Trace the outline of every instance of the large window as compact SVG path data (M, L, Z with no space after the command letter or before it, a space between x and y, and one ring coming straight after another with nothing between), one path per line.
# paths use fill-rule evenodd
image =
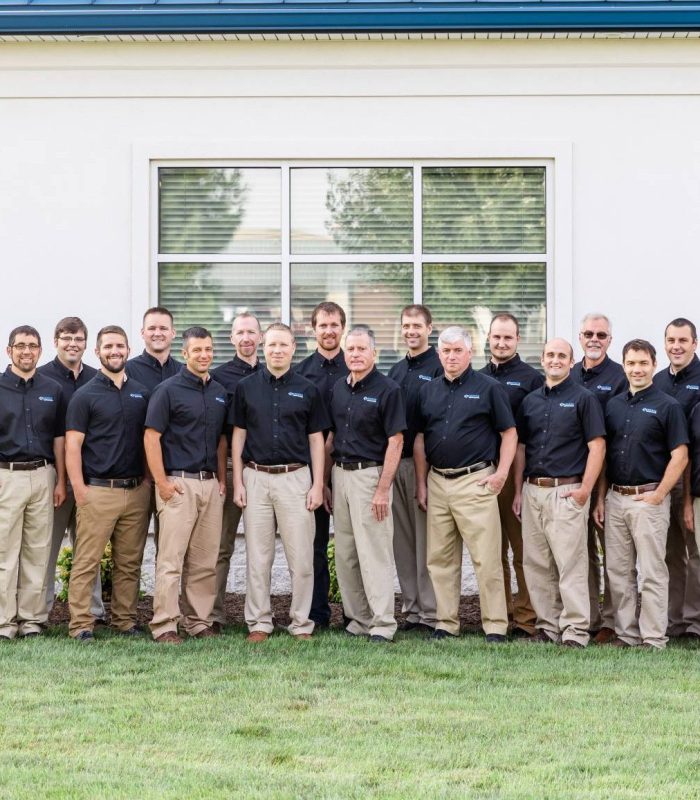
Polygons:
M309 323L311 309L322 300L333 300L345 307L349 324L368 323L377 335L380 368L387 369L405 350L400 334L399 310L408 303L423 302L433 310L435 335L450 323L468 328L474 341L474 363L481 366L487 357L486 333L493 312L507 310L520 318L523 357L536 362L544 336L549 261L546 200L547 168L545 164L439 165L414 163L397 166L313 166L286 164L275 166L157 166L158 200L157 265L158 301L173 311L178 329L202 323L214 333L217 362L231 358L230 323L242 310L257 314L264 326L278 318L292 325L298 340L297 354L300 359L315 347Z

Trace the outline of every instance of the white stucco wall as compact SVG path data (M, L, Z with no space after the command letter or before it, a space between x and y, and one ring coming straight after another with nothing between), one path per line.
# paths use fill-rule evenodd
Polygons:
M136 337L143 307L157 298L150 295L149 158L425 158L552 157L555 165L555 279L550 298L550 333L572 337L581 314L593 308L611 314L615 327L614 356L626 339L642 335L661 347L664 322L678 315L700 320L698 281L700 242L700 43L696 40L366 41L362 42L40 43L0 44L0 270L0 339L17 323L34 323L46 338L45 356L51 355L50 335L57 318L69 314L82 315L93 333L105 323L120 322Z

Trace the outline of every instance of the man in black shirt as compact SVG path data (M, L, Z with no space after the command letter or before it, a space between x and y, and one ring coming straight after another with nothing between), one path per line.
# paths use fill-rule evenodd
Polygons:
M129 378L133 378L145 386L150 394L163 381L179 373L182 367L182 363L174 359L171 354L172 343L176 333L173 323L173 316L167 308L158 306L148 309L144 314L141 332L145 347L141 354L130 359L126 365L126 373Z
M332 504L329 490L325 488L327 509L334 513L336 568L345 616L349 621L346 630L350 635L369 636L371 643L382 644L391 641L395 633L394 596L393 523L391 509L392 483L401 458L403 435L406 425L404 405L400 387L393 381L379 373L376 367L376 345L373 332L364 326L356 326L346 336L346 361L350 375L335 382L331 398L331 432L326 442L326 478L332 469Z
M232 322L231 341L237 351L234 358L211 371L211 377L226 388L229 399L229 409L233 406L236 388L241 379L250 375L257 371L259 364L257 352L262 336L258 319L252 314L245 313L236 317ZM218 633L226 625L225 596L231 560L234 550L236 537L241 515L241 508L233 502L232 465L229 462L227 466L227 492L224 505L222 534L216 569L217 577L216 599L211 618L212 629ZM226 436L230 440L231 429Z
M16 328L10 333L7 353L11 363L0 378L0 555L0 640L40 635L49 616L46 601L46 567L50 551L54 509L65 500L66 490L64 458L65 400L59 383L36 372L36 365L41 353L41 340L37 329L27 325Z
M150 625L154 639L160 643L181 644L177 629L182 605L184 630L191 636L201 638L214 635L209 622L216 594L216 565L221 538L223 505L226 489L226 466L227 444L225 433L228 404L226 389L210 377L208 370L213 358L212 335L202 327L191 327L183 333L184 369L158 386L149 402L144 443L148 465L156 486L156 500L162 534L156 561L154 601L154 615ZM182 596L178 602L180 583Z
M328 413L332 388L339 378L347 376L348 371L341 345L341 339L346 325L346 316L342 307L333 302L322 302L315 307L311 316L311 325L316 339L317 349L303 360L294 368L296 372L311 381L319 390ZM314 587L310 617L317 627L325 627L329 625L331 612L329 601L330 580L327 553L329 540L330 514L322 504L315 512L314 565Z
M598 398L604 414L607 402L612 397L627 390L628 383L622 366L608 357L607 352L612 341L611 323L607 316L599 313L589 313L581 321L579 341L585 357L572 368L572 378L594 394ZM605 644L614 637L614 615L606 573L603 576L603 606L601 614L600 601L600 575L605 557L605 545L603 529L596 525L593 513L597 503L597 491L595 488L591 498L588 528L590 627L594 633L594 644ZM599 541L603 556L602 565L599 550Z
M637 339L627 343L623 349L623 366L629 381L629 391L612 398L607 405L605 415L607 434L607 474L601 475L599 498L595 514L599 523L605 525L606 566L614 611L614 621L617 638L612 643L618 646L643 646L663 649L667 642L668 570L665 562L666 542L670 512L670 491L680 478L687 464L687 425L682 409L678 403L653 385L653 373L656 366L655 348L648 341ZM641 606L637 612L638 583L637 564L639 569Z
M232 447L234 501L243 510L247 559L245 618L251 643L265 641L274 630L270 600L271 572L275 554L275 539L278 525L290 572L292 587L289 632L297 639L308 639L315 626L309 616L313 590L313 565L314 511L323 501L324 432L329 424L319 391L311 382L289 369L296 345L291 329L282 323L275 323L267 328L264 338L265 366L255 375L241 381L236 393L232 415L234 425Z
M454 326L443 331L438 340L438 351L445 375L424 385L419 394L417 434L414 447L418 504L428 513L427 561L437 601L436 626L431 637L437 640L459 636L459 611L463 542L467 544L474 566L480 594L482 626L488 643L505 643L508 624L501 554L501 535L497 498L507 478L517 444L515 424L506 392L497 381L473 370L471 339L462 328Z
M684 518L683 488L681 480L671 490L671 508L667 544L666 561L669 572L668 636L700 639L700 554L692 532L687 528ZM686 318L676 318L666 326L664 337L665 350L670 362L669 366L659 371L654 377L654 386L675 398L681 404L687 419L696 404L700 401L700 361L696 355L697 343L697 332L695 324Z
M56 380L61 386L68 403L76 390L83 386L97 374L97 370L82 361L87 343L88 331L83 321L77 317L65 317L57 323L54 333L54 344L57 354L53 360L37 368L38 373ZM54 513L51 550L47 567L47 604L49 613L54 605L55 593L56 567L59 553L67 531L72 546L75 546L76 526L76 506L70 480L67 485L67 496L65 501ZM98 573L93 590L91 612L99 621L104 621L105 611L102 599L101 577Z
M507 480L498 496L498 503L502 534L502 563L509 620L512 619L512 635L521 637L534 634L536 616L532 607L524 575L523 560L522 526L512 509L514 494L514 477L512 467ZM543 385L544 380L540 372L520 359L517 349L520 339L518 319L509 313L499 313L494 316L490 325L488 337L490 360L481 372L497 380L506 389L514 417L526 395ZM513 564L517 585L517 595L513 597L511 589L511 575L508 554L509 544L513 554Z
M537 620L537 633L527 641L540 642L558 642L571 647L585 647L589 640L590 610L588 592L587 525L591 493L600 473L605 453L605 428L602 410L594 396L571 378L570 372L573 365L573 349L567 341L557 338L545 344L541 361L545 374L545 385L525 398L518 411L518 450L514 467L516 490L513 507L517 516L522 512L525 574Z
M120 326L106 326L98 333L96 350L101 366L100 372L74 395L69 404L66 425L66 464L77 502L77 534L69 588L70 619L69 634L81 643L93 641L94 614L90 610L90 591L100 570L100 565L107 543L112 541L113 573L111 607L111 624L120 634L135 635L139 633L136 623L136 612L150 498L150 486L144 482L145 468L143 431L148 401L147 389L133 379L127 379L124 370L129 351L127 335Z
M399 626L399 630L434 629L436 620L436 599L427 566L427 523L426 512L418 506L416 499L416 484L413 448L416 434L418 397L421 386L444 373L436 349L428 343L432 330L432 317L429 309L422 305L408 305L401 312L402 335L408 346L408 354L390 369L389 376L401 386L406 407L407 428L404 434L402 457L394 482L392 508L394 524L393 546L397 573L402 596L402 610L407 619Z

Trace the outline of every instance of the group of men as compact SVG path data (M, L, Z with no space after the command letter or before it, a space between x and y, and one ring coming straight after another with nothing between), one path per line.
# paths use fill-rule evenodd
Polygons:
M657 372L655 348L639 338L625 344L620 365L608 358L612 327L605 314L588 314L578 335L584 357L576 364L571 343L557 337L543 345L542 374L518 356L519 323L509 312L495 315L488 330L489 362L480 372L473 369L471 336L457 325L443 329L434 348L431 312L425 305L407 305L400 316L407 353L385 376L377 369L374 333L365 325L346 330L346 312L336 303L322 302L310 317L318 348L294 367L296 340L289 326L275 322L263 333L255 315L242 313L231 324L235 358L212 370L214 348L209 330L191 326L182 335L182 362L171 355L175 333L171 312L156 306L143 315L144 353L131 359L127 334L117 325L102 327L95 340L99 371L83 363L89 332L77 316L60 320L55 331L56 359L38 368L42 338L30 325L12 330L6 350L11 362L0 381L0 639L42 635L53 600L56 561L66 530L75 544L69 588L70 634L77 642L92 642L97 624L108 624L127 637L141 634L136 617L142 558L152 515L157 548L151 635L165 645L218 635L227 622L223 599L240 519L246 539L246 623L250 642L264 642L275 629L270 597L276 535L280 534L293 584L288 633L302 641L330 623L328 548L331 514L346 633L383 645L395 637L394 568L402 591L403 630L423 630L435 641L458 636L463 546L469 549L479 588L482 625L488 644L505 643L508 633L527 642L585 647L593 635L595 643L663 649L670 635L700 638L700 557L693 531L700 532L700 372L695 325L685 318L670 322L664 336L670 366ZM101 598L100 565L107 543L112 542L113 582L109 622ZM518 589L511 593L510 550ZM600 608L601 553L604 579Z

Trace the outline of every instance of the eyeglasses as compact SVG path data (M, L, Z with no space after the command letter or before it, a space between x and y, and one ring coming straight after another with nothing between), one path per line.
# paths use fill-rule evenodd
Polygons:
M609 338L610 334L602 331L595 332L587 330L588 331L582 331L580 335L587 339L597 338L599 340L603 341Z
M65 344L75 343L76 344L85 344L86 338L82 336L72 336L64 335L58 337L58 341L60 341Z
M31 352L36 352L41 349L39 344L33 343L27 344L29 343L17 343L12 345L12 348L19 351L29 350Z

